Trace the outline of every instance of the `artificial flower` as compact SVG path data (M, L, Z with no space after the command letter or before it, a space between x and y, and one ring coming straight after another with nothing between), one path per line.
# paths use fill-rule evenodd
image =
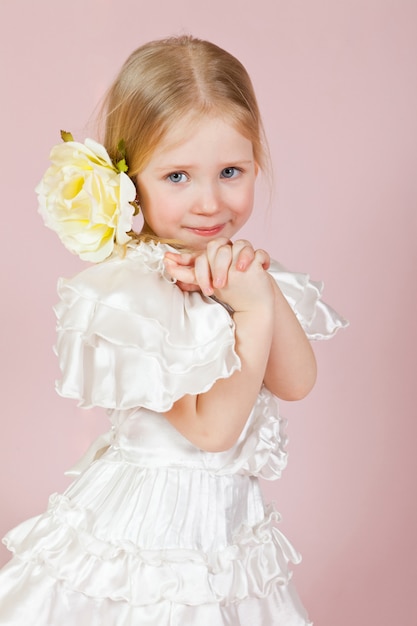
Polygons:
M136 187L126 173L127 167L123 157L117 164L113 164L104 146L91 139L86 139L84 143L74 142L71 133L61 132L64 142L53 147L50 156L51 164L36 188L39 202L39 211L43 218L46 226L55 231L67 249L76 254L82 259L93 262L99 262L111 255L116 244L125 245L131 238L129 234L132 228L132 218L135 212Z

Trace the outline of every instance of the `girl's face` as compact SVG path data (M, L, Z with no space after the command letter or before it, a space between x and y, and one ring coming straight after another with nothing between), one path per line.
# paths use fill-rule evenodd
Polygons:
M257 167L254 159L252 143L229 124L220 118L207 116L194 125L187 117L179 123L168 133L155 150L146 166L137 177L140 203L146 223L158 237L177 240L196 250L204 249L209 241L218 237L232 238L248 219L252 211Z

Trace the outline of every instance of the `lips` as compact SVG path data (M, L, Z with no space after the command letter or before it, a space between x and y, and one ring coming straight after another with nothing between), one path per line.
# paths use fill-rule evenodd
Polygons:
M222 231L226 224L220 224L210 227L186 227L186 230L195 234L205 237L216 236Z

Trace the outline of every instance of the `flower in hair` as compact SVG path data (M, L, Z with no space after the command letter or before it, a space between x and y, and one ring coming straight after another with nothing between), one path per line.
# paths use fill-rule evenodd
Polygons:
M116 244L124 245L131 239L132 219L138 208L135 203L136 189L127 173L123 142L119 143L120 160L114 164L103 146L91 139L86 139L84 143L75 142L71 134L61 130L62 143L53 147L50 156L51 164L36 188L39 204L39 211L43 218L46 226L55 231L66 248L84 260L98 263L111 255Z

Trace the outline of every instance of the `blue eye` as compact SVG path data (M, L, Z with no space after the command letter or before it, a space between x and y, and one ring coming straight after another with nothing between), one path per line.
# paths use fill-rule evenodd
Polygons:
M186 175L181 172L174 172L168 176L168 178L171 182L176 183L184 182L185 179L186 181Z
M239 172L239 170L237 168L233 167L227 167L222 170L221 175L222 178L234 178Z

